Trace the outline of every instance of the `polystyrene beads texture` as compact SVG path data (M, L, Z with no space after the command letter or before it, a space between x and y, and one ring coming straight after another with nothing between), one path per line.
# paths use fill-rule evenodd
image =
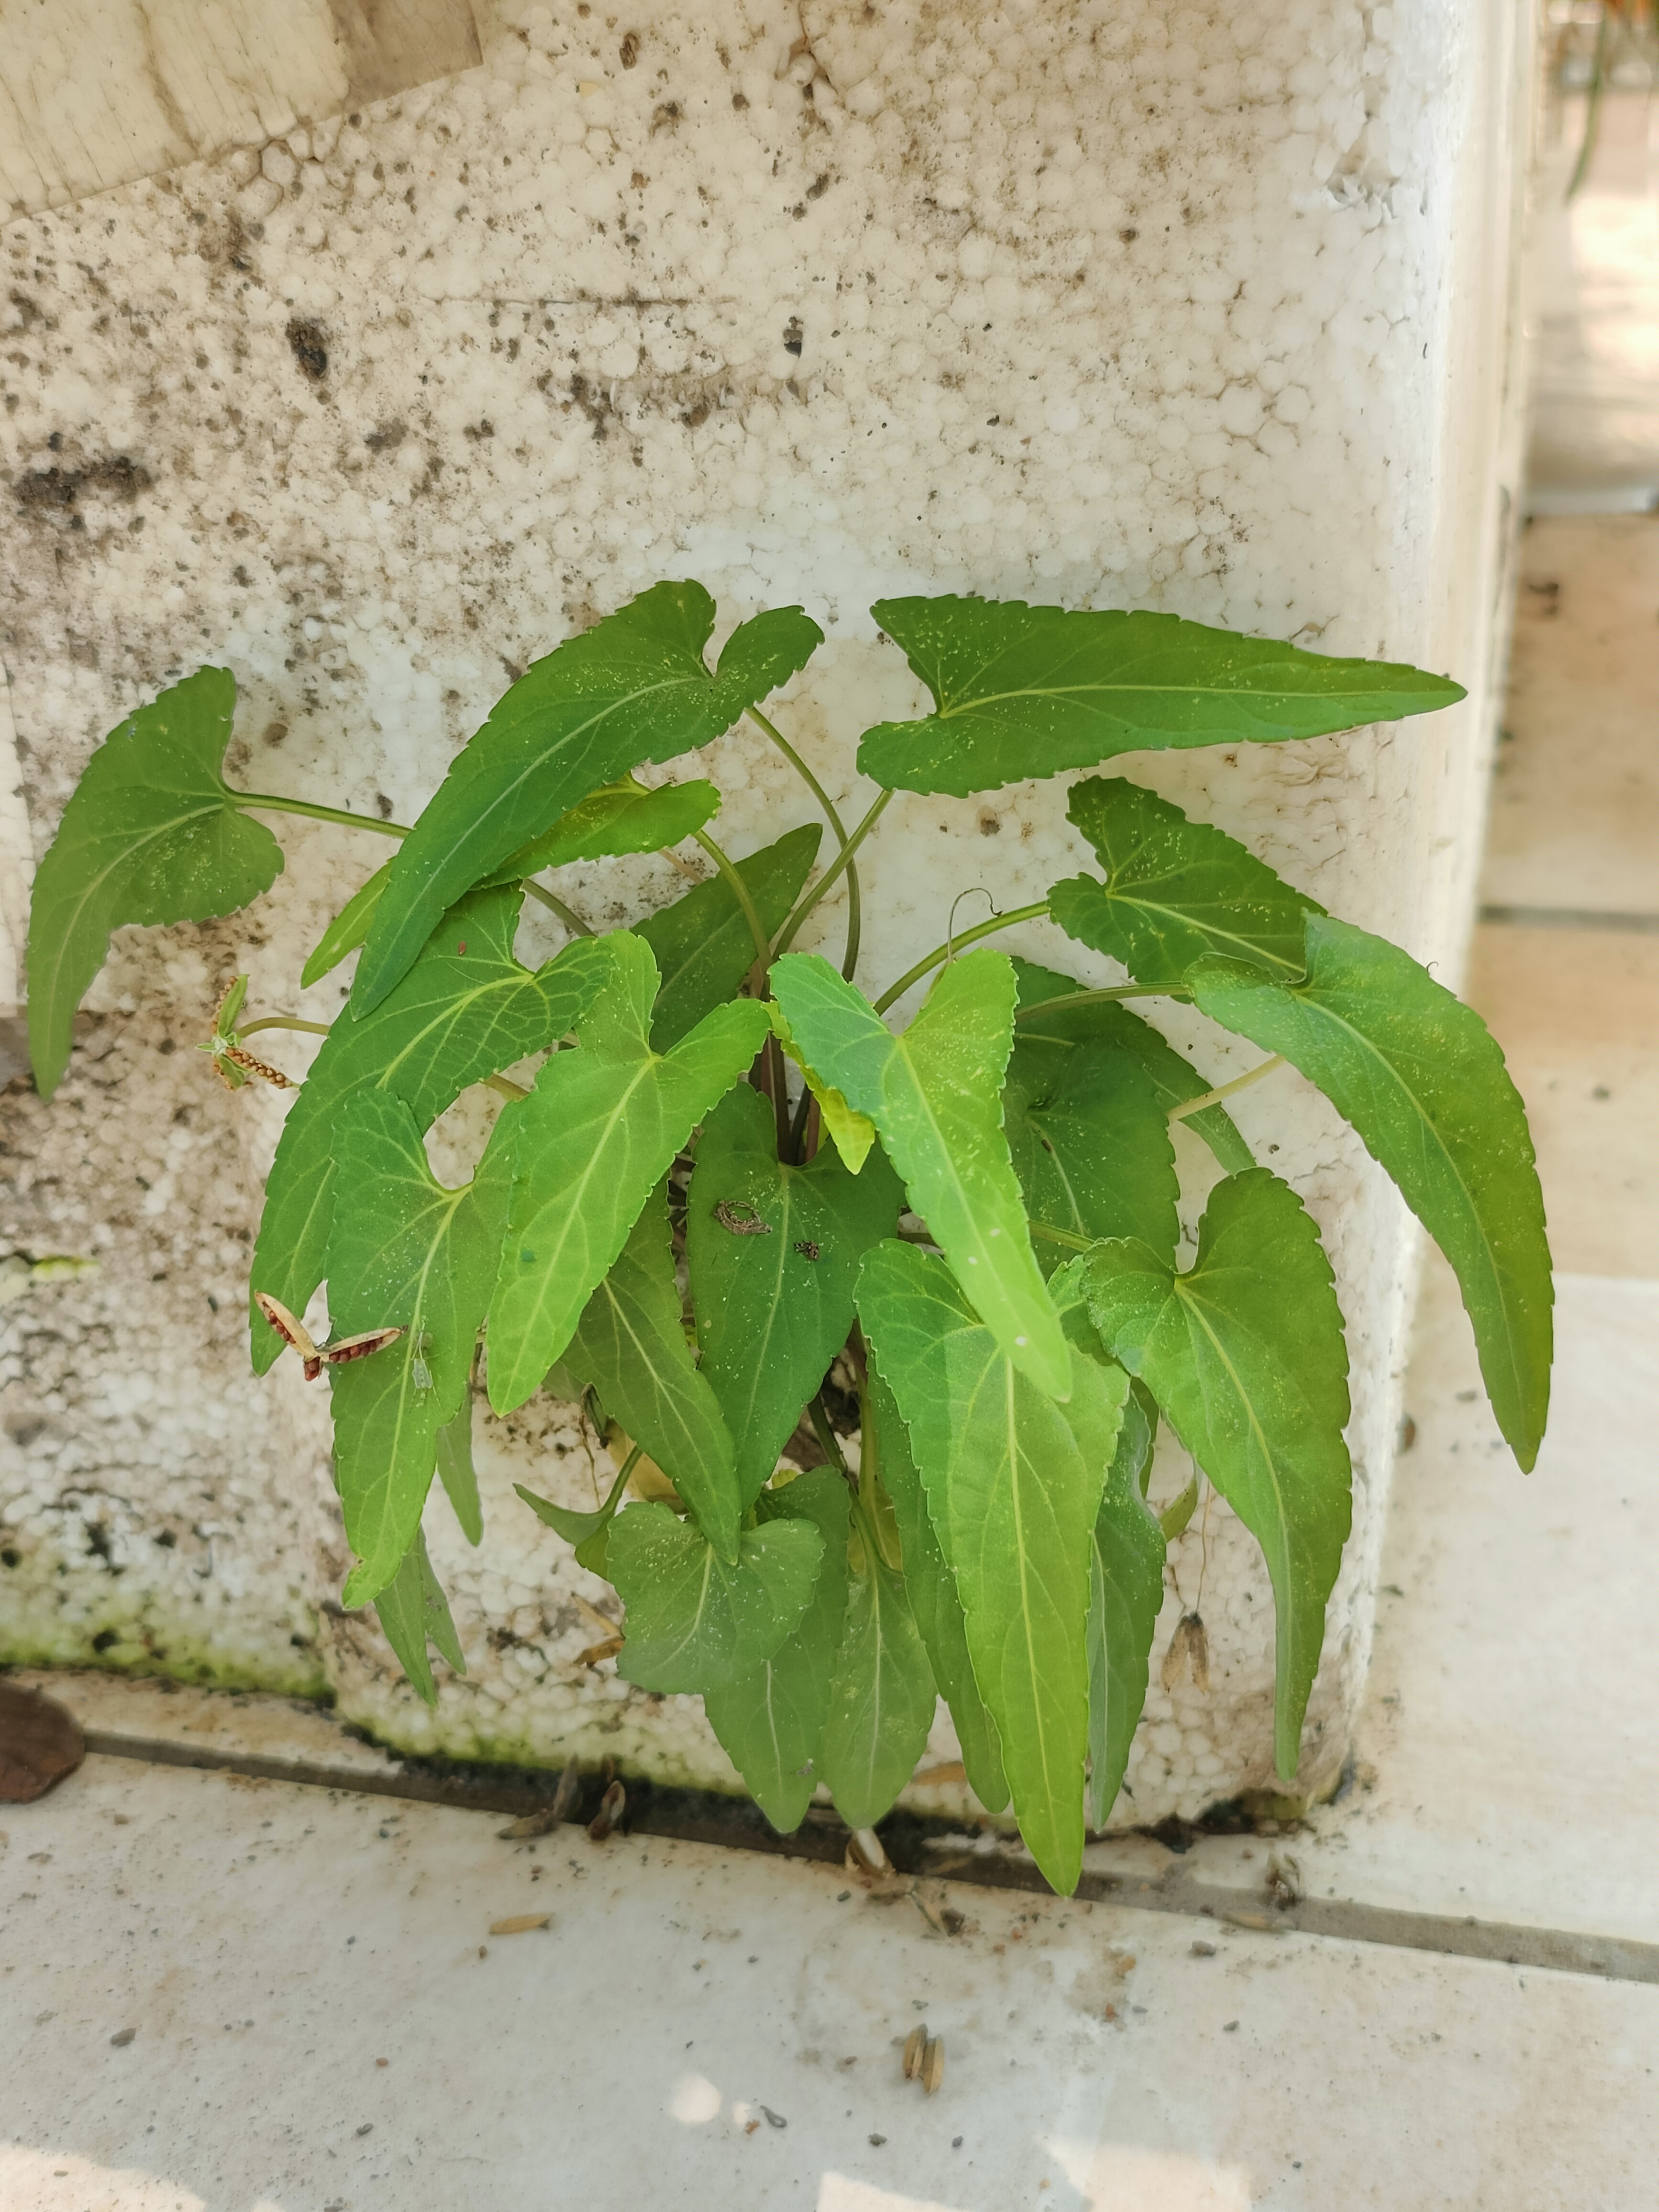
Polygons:
M925 697L866 611L882 592L938 590L1170 611L1326 649L1412 659L1468 683L1472 702L1431 722L1311 744L1135 759L1131 773L1246 840L1333 909L1455 963L1477 828L1504 416L1495 396L1504 335L1453 311L1479 252L1504 252L1503 11L1486 0L1447 7L1074 5L769 7L714 0L698 8L507 7L478 70L270 144L13 225L3 234L9 322L0 359L11 508L3 649L34 851L40 851L91 747L134 702L205 660L232 667L242 692L232 780L410 820L509 678L559 640L662 575L702 578L729 627L762 605L804 602L830 641L775 712L854 809L857 733ZM326 916L385 855L374 838L270 817L290 856L271 896L227 924L120 935L88 1043L52 1109L14 1091L4 1109L24 1171L6 1195L0 1247L98 1253L97 1278L30 1292L5 1312L4 1650L337 1690L343 1711L411 1749L545 1758L606 1750L676 1781L732 1783L693 1700L646 1697L578 1662L609 1595L511 1496L514 1479L582 1503L605 1475L565 1408L477 1424L489 1528L475 1554L437 1502L428 1528L470 1661L430 1717L400 1683L369 1623L328 1609L344 1563L319 1400L289 1363L254 1385L240 1336L248 1231L282 1109L270 1092L222 1093L195 1052L225 976L251 969L250 1009L332 1017L343 976L299 994L297 969ZM1242 1097L1239 1121L1316 1212L1337 1271L1354 1363L1356 1525L1310 1715L1304 1781L1333 1778L1364 1666L1410 1273L1406 1221L1355 1140L1295 1077ZM1117 1818L1152 1821L1271 1781L1272 1600L1255 1547L1218 1502L1176 1546L1147 1711ZM1036 784L965 801L901 797L867 851L863 982L877 988L962 921L1030 900L1089 857L1064 820L1064 786ZM733 732L702 759L726 797L718 834L740 854L814 812L787 766L753 733ZM653 859L569 869L562 893L601 927L675 896L684 873ZM1207 1627L1210 1685L1159 1669L1176 1620L1196 1608ZM1255 1058L1176 1011L1165 1025L1220 1081ZM1100 981L1112 971L1042 926L997 940ZM270 1056L302 1073L307 1041L272 1036ZM947 1772L917 1803L963 1804ZM536 914L525 948L559 941Z

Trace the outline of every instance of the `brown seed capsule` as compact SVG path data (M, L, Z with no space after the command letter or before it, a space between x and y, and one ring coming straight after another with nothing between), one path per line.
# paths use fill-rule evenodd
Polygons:
M904 2079L910 2080L921 2078L927 2039L926 2026L922 2024L913 2028L906 2039L903 2048L902 2068Z
M922 2063L921 2076L926 2093L932 2096L942 2085L945 2063L944 2044L941 2038L930 2039L927 2044Z

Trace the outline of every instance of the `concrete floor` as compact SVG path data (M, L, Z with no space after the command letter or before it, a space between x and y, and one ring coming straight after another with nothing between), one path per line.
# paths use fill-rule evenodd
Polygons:
M1528 536L1512 695L1470 991L1503 1041L1534 1116L1561 1279L1557 1408L1538 1470L1523 1480L1495 1441L1449 1279L1431 1264L1407 1395L1416 1437L1396 1472L1375 1662L1352 1793L1291 1836L1211 1838L1181 1858L1140 1838L1096 1847L1091 1871L1120 1879L1114 1901L1071 1905L946 1881L872 1891L843 1871L647 1838L503 1839L500 1818L362 1794L386 1762L312 1712L83 1676L58 1686L106 1744L195 1746L191 1755L304 1764L333 1787L186 1769L101 1753L40 1804L7 1809L0 1840L0 2203L4 2212L487 2212L641 2205L724 2212L1355 2212L1361 2207L1629 2212L1659 2203L1658 1650L1650 1631L1659 1528L1659 1190L1650 1157L1659 1113L1658 517L1536 521ZM945 2083L932 2099L901 2076L902 2039L921 2021L945 2041Z

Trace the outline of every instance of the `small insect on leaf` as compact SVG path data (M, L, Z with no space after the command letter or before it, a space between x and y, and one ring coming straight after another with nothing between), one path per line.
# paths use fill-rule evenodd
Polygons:
M325 1365L338 1365L373 1355L402 1337L407 1332L400 1326L359 1333L325 1346L318 1346L301 1321L269 1293L257 1292L256 1301L270 1324L300 1356L306 1381L314 1381Z
M418 1333L414 1344L410 1368L410 1377L416 1389L421 1392L429 1392L433 1387L432 1375L424 1356L431 1350L431 1337L429 1332L422 1331Z

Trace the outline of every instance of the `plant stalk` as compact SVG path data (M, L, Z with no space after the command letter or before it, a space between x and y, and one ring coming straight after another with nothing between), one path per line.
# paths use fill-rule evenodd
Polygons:
M409 826L299 799L271 794L248 793L226 787L228 794L240 808L285 812L401 839L411 833Z
M1171 1124L1188 1119L1257 1082L1286 1064L1284 1055L1277 1054L1243 1075L1184 1102L1170 1110L1167 1118Z
M895 794L891 789L883 789L841 849L840 854L817 884L805 895L786 921L778 939L775 957L780 957L787 951L807 918L844 871L850 873L854 853L876 824ZM858 945L854 941L852 949L855 957Z
M838 810L805 759L768 717L757 708L749 708L750 717L793 767L811 792L829 823L841 852L845 853L850 840ZM849 863L847 868L848 890L848 918L847 939L842 969L844 979L851 981L856 969L861 939L861 888L856 866Z
M770 942L749 888L727 855L703 830L693 832L695 842L708 854L728 884L750 927L757 951L757 963L763 984L772 957Z
M960 948L1006 928L1048 915L1047 900L999 915L963 932L957 933L905 973L873 1004L876 1012L884 1012L914 984L951 957Z
M1137 998L1164 997L1184 1003L1189 1000L1189 994L1182 986L1127 986L1083 990L1063 994L1018 1008L1013 1017L1016 1024L1061 1010L1088 1004L1119 1002Z

